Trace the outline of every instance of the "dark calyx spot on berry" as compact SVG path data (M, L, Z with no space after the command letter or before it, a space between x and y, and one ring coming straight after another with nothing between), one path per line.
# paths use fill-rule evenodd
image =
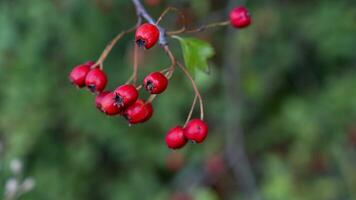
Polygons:
M142 39L138 39L137 41L136 39L136 44L140 47L145 47L146 42L144 42L146 41Z
M92 92L96 92L96 86L92 84L90 85L88 85L88 89Z
M152 81L147 81L146 85L146 89L150 91L153 90L154 86Z
M122 97L118 95L115 95L115 99L114 97L117 106L124 106L124 101Z

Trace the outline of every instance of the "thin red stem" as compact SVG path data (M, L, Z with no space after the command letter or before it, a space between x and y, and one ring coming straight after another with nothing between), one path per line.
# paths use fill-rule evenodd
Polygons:
M130 29L129 29L120 33L113 39L110 42L106 47L95 64L91 67L92 69L98 67L99 65L100 69L103 69L103 64L109 54L118 41L125 35L135 30L137 28L135 27Z
M186 29L186 22L185 15L178 9L174 7L169 7L165 9L162 13L158 19L156 23L158 25L160 22L165 16L169 11L174 11L178 14L181 19L182 24L182 28L176 31L171 31L174 32L184 32Z
M158 95L150 95L147 101L147 103L152 103L153 101L157 96Z
M130 84L132 81L135 86L137 82L138 68L138 62L139 58L138 57L138 53L139 49L137 45L134 46L133 65L133 72L129 79L126 82L126 84Z
M138 58L139 60L138 56L139 50L138 45L135 45L134 50L134 54L133 69L133 81L135 86L137 81L138 67Z
M187 118L185 122L183 127L186 127L187 123L189 122L191 118L196 104L198 97L196 94L195 96L191 107Z
M201 27L189 30L183 30L173 31L167 32L167 35L176 35L184 33L194 33L201 32L207 29L212 28L218 27L221 26L226 26L230 25L230 21L226 20L228 21L216 22L206 25L201 26Z
M167 70L166 74L165 74L169 80L171 78L173 74L177 64L176 58L175 58L168 45L166 45L163 47L165 52L166 52L168 56L171 61L171 65Z
M203 101L201 95L193 78L190 74L188 70L184 67L184 65L179 62L177 62L178 65L182 70L188 78L190 81L197 97L198 97L200 106L200 117L202 121L204 118L204 114Z

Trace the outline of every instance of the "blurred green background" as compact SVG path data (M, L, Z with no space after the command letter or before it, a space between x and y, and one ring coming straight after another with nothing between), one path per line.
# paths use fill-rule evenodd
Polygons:
M116 117L110 118L97 111L94 104L94 97L85 90L78 90L69 83L68 74L75 65L98 58L105 46L117 33L130 27L137 22L131 0L0 0L0 195L3 196L5 183L11 176L9 162L17 158L24 162L24 176L32 176L36 183L35 189L20 198L26 200L69 200L194 199L198 200L249 199L249 193L255 193L255 198L276 200L295 199L356 199L356 2L352 0L336 1L325 0L313 1L302 1L252 0L244 2L253 15L253 25L239 32L231 28L219 28L191 35L209 42L214 46L216 54L212 60L210 74L198 74L196 79L204 99L207 121L210 127L209 138L201 145L188 144L183 150L173 152L166 148L164 141L165 131L178 124L183 124L194 95L189 83L180 71L175 74L166 93L158 97L154 103L155 114L148 123L131 127L122 118ZM170 4L183 10L191 27L228 18L228 6L237 5L242 1L204 0L145 0L146 7L155 18ZM131 72L131 61L134 36L129 33L114 49L105 63L105 68L110 80L108 88L113 89L126 81ZM169 60L158 46L149 51L142 51L140 80L149 72L169 66ZM179 28L178 18L171 13L161 24L169 29ZM253 175L245 179L235 175L239 165L249 167ZM249 165L244 158L234 165L231 159L240 155L234 147L246 153ZM177 57L182 58L178 41L170 40L170 44ZM235 134L238 142L232 145L229 138Z

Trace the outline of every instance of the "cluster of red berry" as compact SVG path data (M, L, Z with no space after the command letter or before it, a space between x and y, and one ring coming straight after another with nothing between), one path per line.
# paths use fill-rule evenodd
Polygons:
M69 78L72 83L80 88L87 87L92 93L96 94L95 102L98 109L109 116L121 115L131 124L136 124L145 122L150 119L153 113L153 108L150 99L146 101L139 98L139 94L138 90L142 87L134 84L127 83L118 87L112 91L104 91L107 84L107 77L99 61L96 63L89 61L74 68L70 73ZM208 127L205 122L201 119L193 119L189 121L183 126L177 126L168 131L165 140L168 147L172 149L177 149L181 148L186 144L188 140L192 141L196 143L201 143L206 137L208 133ZM149 49L155 45L158 41L160 36L160 31L155 24L146 23L139 26L136 30L135 38L137 46ZM142 86L152 95L157 95L163 93L166 89L172 73L168 72L164 74L158 71L151 73L144 78ZM248 26L251 22L250 16L246 8L242 7L237 7L232 10L230 14L230 22L234 27L241 28Z
M194 120L189 121L185 127L184 128L181 126L177 126L168 131L168 132L165 139L167 146L172 149L178 149L183 147L187 142L189 140L195 143L199 143L203 142L206 137L208 133L208 127L205 122L200 119L192 119Z
M137 88L131 84L125 84L120 86L113 91L104 91L107 83L107 75L99 68L90 69L95 66L93 62L87 62L87 63L77 66L72 70L69 76L71 82L80 88L87 87L92 92L96 94L95 102L98 109L107 115L112 116L120 114L126 118L130 124L142 123L150 119L153 113L152 104L143 100L138 98L139 94ZM152 94L160 94L168 87L168 80L165 75L159 72L153 72L144 79L143 87Z

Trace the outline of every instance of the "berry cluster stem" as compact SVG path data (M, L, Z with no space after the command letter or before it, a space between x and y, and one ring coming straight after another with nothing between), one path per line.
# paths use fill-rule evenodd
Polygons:
M178 29L180 30L171 31L167 31L166 34L170 36L172 35L176 35L184 33L196 33L201 32L207 29L222 26L226 26L230 25L230 21L228 20L219 22L215 22L210 24L204 25L198 28L188 30L187 27L185 16L180 10L174 7L167 7L162 13L158 19L156 23L157 24L164 18L169 11L173 11L177 13L181 19L182 24L182 28Z
M125 31L120 32L115 38L110 41L110 42L106 47L95 64L92 67L91 65L91 69L93 69L99 66L100 69L103 69L103 64L107 57L111 51L112 49L121 38L127 34L134 31L136 29L136 25L135 27L129 29Z
M176 31L168 31L166 34L170 36L175 35L181 34L184 33L196 33L201 32L207 29L212 28L223 26L227 26L230 25L230 21L226 20L228 21L216 22L210 24L204 25L198 28L187 30L188 29L183 29Z
M168 45L163 46L164 50L168 56L171 61L171 65L167 70L166 74L165 74L169 80L171 78L173 74L177 64L177 61L175 57L171 51Z
M195 95L193 102L188 115L183 127L186 127L187 123L189 122L191 118L196 104L198 97L199 96Z
M169 7L165 9L162 13L158 19L156 23L159 24L160 22L165 16L169 11L173 11L177 13L181 19L182 24L182 28L174 32L184 32L186 29L186 22L185 15L178 9L174 7Z
M158 95L150 95L150 96L147 101L147 103L152 103L153 101L157 96Z
M204 118L204 114L203 101L201 95L193 78L190 74L189 72L182 63L178 62L177 63L180 68L181 68L184 73L188 78L190 81L195 93L199 100L200 108L200 117L202 121Z
M139 54L138 56L139 52L139 47L136 45L134 45L134 49L133 62L133 73L126 83L127 84L131 82L133 82L133 83L135 86L137 82L138 68Z

